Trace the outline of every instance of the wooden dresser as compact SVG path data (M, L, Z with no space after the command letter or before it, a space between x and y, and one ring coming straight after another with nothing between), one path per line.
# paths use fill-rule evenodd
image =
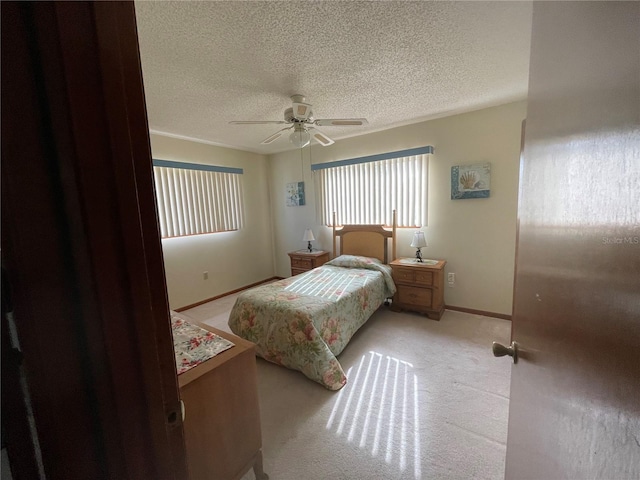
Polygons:
M443 292L444 286L444 271L445 261L440 260L435 264L409 262L405 259L397 259L391 262L393 279L397 288L390 308L395 311L408 310L424 313L431 319L439 320L444 310Z
M184 430L190 478L194 480L226 480L239 479L252 467L257 480L265 480L269 478L263 471L261 444L261 431L257 387L257 376L254 344L236 336L197 322L192 322L232 342L236 345L178 376L181 397L185 407Z
M292 276L305 272L320 266L329 261L329 252L318 250L310 253L307 249L298 251L288 253L291 261L291 272Z

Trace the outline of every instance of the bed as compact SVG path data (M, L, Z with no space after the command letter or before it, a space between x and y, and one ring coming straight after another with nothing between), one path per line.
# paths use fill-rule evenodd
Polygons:
M395 291L390 268L387 264L395 258L395 243L396 221L394 212L391 230L379 225L346 225L339 228L333 226L333 259L320 267L302 274L248 290L239 295L230 314L228 325L235 334L256 344L257 354L266 360L296 370L331 390L338 390L346 384L347 378L337 358L354 334ZM389 238L393 246L390 253L388 248Z

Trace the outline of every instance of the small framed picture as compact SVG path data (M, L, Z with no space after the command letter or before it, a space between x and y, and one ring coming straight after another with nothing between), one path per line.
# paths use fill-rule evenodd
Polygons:
M490 181L491 167L489 162L484 164L466 165L460 165L451 167L451 199L488 198L490 195Z
M305 201L304 182L294 182L286 184L286 206L305 206Z

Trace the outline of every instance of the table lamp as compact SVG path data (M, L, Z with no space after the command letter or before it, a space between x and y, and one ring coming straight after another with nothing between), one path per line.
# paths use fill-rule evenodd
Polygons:
M308 242L308 249L309 253L312 253L312 246L311 241L315 241L315 238L311 229L306 229L304 233L303 240Z
M416 248L417 248L416 255L416 261L422 263L423 263L421 252L420 248L428 246L423 232L422 231L418 231L414 233L413 240L410 246Z

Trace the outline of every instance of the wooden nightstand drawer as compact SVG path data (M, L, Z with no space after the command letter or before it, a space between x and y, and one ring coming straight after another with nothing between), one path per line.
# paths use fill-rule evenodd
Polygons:
M292 258L291 259L291 265L292 269L294 268L311 269L312 267L312 263L313 263L311 258L298 258L294 257Z
M432 290L423 288L404 286L405 285L398 287L398 298L400 303L417 306L430 307L432 299Z
M418 271L419 272L415 272L415 283L419 285L429 286L433 285L433 274L432 272L428 272Z
M329 261L329 252L318 250L311 252L306 251L302 251L292 252L288 253L291 263L291 272L292 276L311 270L320 266Z
M396 283L410 285L420 285L429 286L433 285L433 273L430 271L417 270L416 268L409 268L393 267L393 278Z
M414 273L411 269L394 268L392 274L393 278L396 283L400 283L413 284L414 280Z

